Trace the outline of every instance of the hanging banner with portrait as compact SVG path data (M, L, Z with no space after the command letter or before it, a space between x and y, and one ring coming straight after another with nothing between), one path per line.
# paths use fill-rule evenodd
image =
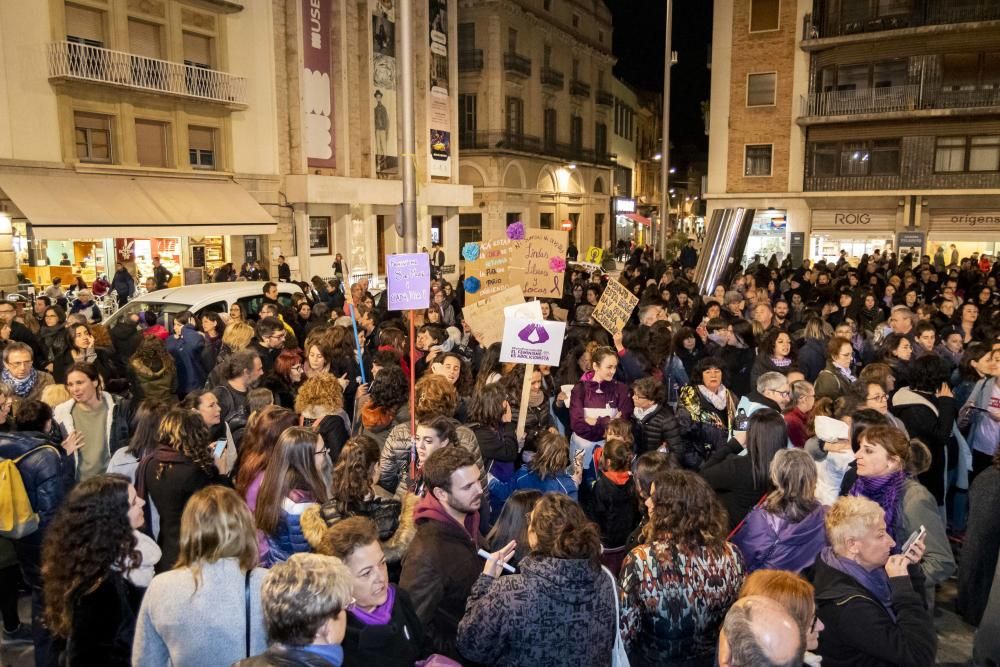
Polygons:
M376 173L379 178L388 179L397 177L399 173L399 151L398 147L396 49L396 0L370 0L372 23L372 87L373 139Z
M428 0L429 38L429 83L428 108L429 146L429 174L433 177L451 178L452 132L450 118L451 105L449 76L450 70L448 0Z
M331 38L333 15L332 0L302 0L302 14L303 28L302 39L303 61L302 81L303 101L303 142L308 167L332 168L336 167L333 115L334 103Z

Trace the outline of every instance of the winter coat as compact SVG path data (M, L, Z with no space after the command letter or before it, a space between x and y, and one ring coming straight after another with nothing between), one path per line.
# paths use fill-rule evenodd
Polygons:
M390 493L395 493L401 484L405 490L410 483L409 472L411 449L410 423L406 420L394 426L385 439L380 458L380 473L378 485ZM480 480L484 490L486 486L486 471L475 435L468 427L459 425L455 430L461 445L476 457L480 473Z
M633 420L634 451L638 454L656 450L660 447L665 445L669 453L676 457L682 452L683 448L681 432L673 409L668 405L658 405L652 413L646 414L641 420L634 415Z
M441 653L456 660L462 660L455 645L457 631L473 586L483 569L483 560L478 556L479 522L478 513L466 515L465 525L458 524L443 508L435 496L428 494L418 504L414 514L418 530L404 558L399 587L408 593L424 629L424 654Z
M932 455L930 468L917 477L920 481L934 496L938 505L943 506L945 501L946 475L948 469L954 468L958 461L957 445L953 442L952 433L956 416L956 406L953 398L946 396L937 397L924 393L915 392L904 386L893 395L891 410L904 424L910 437L920 439L929 449Z
M266 651L256 656L234 663L232 667L341 667L342 663L333 662L327 656L308 650L301 646L293 646L276 643L269 646Z
M313 552L327 553L326 538L329 530L343 519L355 516L363 516L372 520L376 525L379 535L380 543L387 562L391 564L401 561L415 535L414 512L420 497L411 493L406 494L402 502L387 496L383 490L378 489L371 499L345 507L344 504L334 499L320 505L314 504L304 510L300 518L300 526Z
M201 356L204 346L204 337L191 324L183 326L180 339L175 335L170 336L166 342L166 349L173 356L177 369L177 385L178 393L183 396L204 386L207 375L201 364Z
M518 443L513 423L502 423L499 428L488 428L476 423L469 425L475 436L487 471L495 476L509 479L513 472L519 452Z
M936 636L934 625L909 577L894 577L889 579L893 610L896 615L895 621L880 602L855 579L829 566L821 558L816 559L813 577L816 601L816 614L825 626L819 637L818 654L823 656L823 667L857 666L861 667L894 666L930 667L935 664Z
M366 435L374 439L379 446L383 447L390 432L397 425L408 422L409 418L409 404L405 403L399 406L393 414L384 414L369 401L366 401L361 409L361 413L354 423L356 434L361 435Z
M302 426L312 428L319 433L325 445L329 450L329 457L333 465L337 463L339 456L351 433L350 421L343 409L334 414L321 415L315 418L308 416L311 412L308 408L304 412L304 416L302 420Z
M301 515L309 507L315 504L314 498L306 492L294 489L282 501L279 521L276 530L273 534L264 534L265 549L260 550L260 566L269 568L278 563L286 561L292 554L312 551L301 525Z
M804 338L798 353L798 366L809 382L815 382L820 372L826 365L825 345L823 341L813 338Z
M89 323L96 323L102 321L102 315L100 309L94 301L92 301L85 303L77 301L71 306L70 314L74 314L79 313L84 315Z
M503 482L492 477L489 486L489 496L494 505L501 508L514 491L524 489L533 489L545 493L564 493L574 500L579 498L577 485L571 476L565 473L560 473L553 477L541 478L531 467L519 470L513 479L508 482Z
M12 394L12 407L11 414L16 415L23 403L30 400L41 400L41 396L45 388L55 383L51 374L40 370L34 370L37 375L35 384L30 392L23 397Z
M129 372L134 398L140 401L148 399L169 403L173 403L177 395L177 375L175 367L168 368L163 365L159 370L154 371L139 359L132 359L129 363Z
M812 565L816 557L826 544L826 537L824 521L827 508L818 504L815 509L798 522L792 522L787 517L773 514L762 506L751 510L742 526L731 539L744 555L748 574L760 569L773 569L799 572Z
M130 359L135 353L142 339L142 334L135 325L127 318L123 318L109 330L109 335L111 339L113 349L121 359Z
M1000 506L1000 469L991 466L984 470L974 479L969 492L970 511L962 554L962 565L958 573L958 592L957 607L963 618L971 625L979 625L991 595L991 585L1000 555L1000 514L996 508Z
M1000 663L997 658L1000 654L1000 567L997 567L983 619L976 633L973 650L973 660L972 664L987 667L997 667Z
M798 407L794 407L783 414L786 425L789 440L795 448L803 448L807 439L807 424L809 416L801 411Z
M817 398L828 397L834 400L846 394L850 390L851 385L841 372L830 363L827 363L824 369L817 375L814 386L815 395Z
M421 623L406 592L397 588L389 622L384 625L370 625L361 621L348 609L345 635L342 644L344 652L344 667L411 667L425 655L422 650L423 630Z
M529 556L519 562L519 573L495 578L483 574L476 580L458 631L458 647L467 660L498 667L520 667L528 665L543 665L549 667L603 667L610 664L612 647L615 640L615 586L608 574L588 560Z
M684 548L669 540L657 541L636 547L625 557L620 574L621 595L621 632L632 667L660 665L696 665L708 667L713 665L720 627L729 608L736 599L745 576L743 560L738 548L726 542L717 554L704 547Z
M760 500L763 494L770 492L773 488L769 480L763 488L756 487L752 473L752 462L749 454L742 454L744 448L734 439L728 442L726 446L715 451L702 467L700 473L717 493L729 516L730 529L734 528Z
M135 281L131 274L126 269L120 269L114 275L111 284L111 289L117 292L118 296L118 303L122 305L131 298L135 291Z
M55 359L64 353L67 344L64 324L59 324L52 327L42 325L39 335L41 340L43 349L43 365L54 363Z
M755 387L760 376L767 372L777 372L787 376L790 371L799 370L798 365L793 358L790 365L780 367L775 365L770 356L762 350L756 356L751 370L750 381L750 386Z
M116 571L110 571L95 589L82 594L73 604L72 623L61 663L72 667L88 665L100 665L104 667L131 667L131 650L137 615L143 591L135 586Z
M95 347L95 355L94 364L98 371L105 390L114 393L124 393L129 387L123 370L125 364L119 364L113 351L109 348ZM62 354L54 359L52 375L57 384L66 384L66 372L77 361L73 358L71 350L67 348Z
M107 407L109 416L106 420L106 436L104 444L108 461L118 449L126 447L132 434L132 422L136 402L128 399L118 399L106 392L101 392L101 398ZM76 403L72 398L58 405L53 410L53 422L58 427L63 440L75 430L73 411ZM74 452L70 464L73 470L73 476L75 480L79 457L78 452Z
M680 397L675 414L683 437L683 446L678 458L683 467L698 470L713 452L725 445L730 435L730 429L735 420L736 408L736 399L732 392L727 390L727 408L723 411L717 410L701 393L697 386L689 385L681 389Z
M609 549L624 546L631 533L639 523L641 517L634 483L630 472L620 472L602 471L588 495L587 515L599 526L602 544ZM597 455L595 455L595 464L599 465Z
M160 463L154 460L146 467L144 481L146 492L155 505L160 517L160 530L156 541L162 551L162 556L156 567L156 573L166 572L172 568L179 554L180 524L184 507L194 493L218 481L217 476L204 471L193 462L184 457L185 461L177 463Z
M604 409L609 407L618 411L621 417L631 418L633 411L633 405L628 386L613 380L609 382L597 382L590 380L581 380L572 390L570 400L570 427L573 433L582 438L594 442L603 440L610 417L600 417L593 426L585 421L586 409Z

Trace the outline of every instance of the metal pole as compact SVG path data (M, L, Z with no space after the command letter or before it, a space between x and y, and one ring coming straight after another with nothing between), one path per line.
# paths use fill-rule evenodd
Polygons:
M659 242L661 256L665 257L670 216L669 211L669 180L670 158L669 124L670 108L670 80L672 61L672 41L671 37L672 25L673 0L666 0L666 17L664 63L664 86L662 104L662 137L661 160L661 195L660 216L661 220Z
M402 132L401 170L403 187L402 222L404 245L404 252L413 253L417 251L417 233L415 153L414 57L412 0L401 0L399 4L400 10L400 29L401 33L399 66L400 96L403 123Z

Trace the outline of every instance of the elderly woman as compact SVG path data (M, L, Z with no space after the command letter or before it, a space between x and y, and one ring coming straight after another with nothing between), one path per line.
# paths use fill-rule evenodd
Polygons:
M723 447L727 441L734 421L738 398L723 384L723 362L714 356L699 360L691 376L691 383L681 389L676 414L683 440L682 450L677 457L683 466L690 469L699 469L714 451Z
M735 600L744 578L744 562L738 548L726 541L728 522L725 510L706 481L692 471L668 470L655 477L645 504L650 513L643 544L633 549L625 559L621 571L621 633L632 665L658 665L686 659L684 664L709 666L713 664L719 629L727 610Z
M830 547L825 547L815 562L814 583L816 589L817 617L825 627L819 639L819 652L827 663L841 665L935 665L936 637L934 625L908 572L908 565L919 562L924 552L923 540L917 540L905 554L891 554L897 543L886 529L885 512L873 501L858 497L840 498L828 512L825 522Z
M750 572L760 569L777 569L798 572L811 565L825 543L824 521L825 509L816 499L817 468L809 453L798 449L783 449L776 453L770 467L770 478L775 490L768 494L765 500L748 514L743 525L731 539L741 550Z
M343 387L332 374L327 373L314 376L302 383L295 398L295 411L300 415L302 425L312 428L321 435L328 450L331 462L336 463L342 448L350 436L351 430L350 420L344 409Z
M71 307L70 314L81 313L86 317L88 322L97 323L101 321L102 317L100 309L94 300L93 293L88 289L80 289L77 293L77 298Z
M848 392L851 386L856 380L851 368L853 357L853 347L849 339L840 337L833 337L827 345L826 352L827 365L818 375L814 385L817 398L828 397L835 400Z

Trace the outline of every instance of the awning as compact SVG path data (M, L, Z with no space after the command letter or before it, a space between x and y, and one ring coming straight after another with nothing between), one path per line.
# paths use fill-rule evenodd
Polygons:
M650 219L635 213L627 213L620 216L632 221L637 224L649 227L652 224Z
M274 218L258 204L246 190L232 182L177 178L83 175L50 176L15 174L0 174L0 188L29 221L36 239L59 239L89 237L198 236L233 234L271 234L278 228Z

